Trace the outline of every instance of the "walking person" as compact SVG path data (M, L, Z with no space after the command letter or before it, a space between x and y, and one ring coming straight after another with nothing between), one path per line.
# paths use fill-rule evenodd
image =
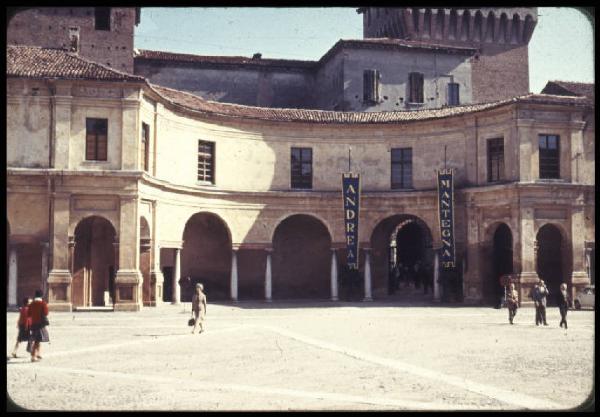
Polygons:
M49 323L47 318L48 314L48 305L42 298L42 290L36 290L34 299L28 308L28 316L31 321L31 331L30 335L32 342L31 357L31 361L35 362L42 359L41 354L40 356L42 342L49 342L49 336L47 328Z
M204 331L204 321L206 313L206 306L207 298L203 291L203 285L199 282L195 287L195 291L192 297L192 309L194 316L195 320L193 329L192 334L195 332L198 326L200 327L199 334Z
M516 315L518 307L518 292L516 291L514 283L511 282L508 289L507 294L507 304L509 315L509 321L512 326L513 320Z
M26 296L22 301L22 305L19 309L19 316L17 322L18 333L16 342L13 350L11 354L12 358L17 358L17 352L20 342L29 342L30 324L30 320L28 316L28 307L32 300Z
M561 317L560 326L561 328L564 324L565 329L569 328L568 327L566 318L570 302L570 300L567 291L567 284L563 282L560 286L560 293L558 296L558 304Z

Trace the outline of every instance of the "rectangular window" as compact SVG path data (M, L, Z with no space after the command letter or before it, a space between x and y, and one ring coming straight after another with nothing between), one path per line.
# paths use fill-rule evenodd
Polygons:
M95 17L95 30L110 31L110 24L111 8L107 7L94 7Z
M291 187L301 189L312 189L312 148L291 148Z
M107 161L107 133L108 123L107 119L90 118L86 118L86 160L95 161Z
M197 177L198 181L208 182L214 184L214 143L200 140L198 142L198 171Z
M424 103L424 77L422 73L413 72L409 74L409 103Z
M504 155L503 138L495 138L487 140L488 166L488 182L500 181L504 179Z
M541 179L556 179L560 178L560 143L558 135L539 135L539 174Z
M145 123L142 123L142 132L140 152L140 159L141 167L144 171L148 171L149 159L149 137L150 133L149 125Z
M377 103L379 100L379 82L380 76L379 71L372 69L363 71L363 101L369 103Z
M448 85L448 89L447 104L450 106L459 105L460 101L459 96L459 84L457 83L449 83Z
M391 151L391 189L401 189L412 188L412 148L393 148Z

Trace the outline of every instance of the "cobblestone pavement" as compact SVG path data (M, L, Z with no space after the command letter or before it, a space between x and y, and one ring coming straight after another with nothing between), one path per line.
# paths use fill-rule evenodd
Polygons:
M16 337L16 313L7 312L7 394L18 406L33 410L467 410L571 409L586 402L594 390L594 311L569 311L569 330L560 329L558 308L548 308L549 326L534 326L534 308L520 308L513 326L508 323L506 309L476 307L396 305L389 303L307 303L293 302L281 303L241 302L236 304L208 304L206 332L192 335L186 323L190 313L190 304L175 306L169 304L135 313L115 312L50 313L50 342L42 345L42 361L31 363L22 343L16 359L8 357Z

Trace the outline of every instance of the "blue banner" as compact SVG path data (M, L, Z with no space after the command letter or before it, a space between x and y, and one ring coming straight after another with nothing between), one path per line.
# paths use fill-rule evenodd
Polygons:
M455 267L455 254L454 231L454 212L453 208L454 204L453 181L453 169L444 169L438 171L438 210L440 226L441 240L442 246L440 252L440 265L447 270Z
M343 173L342 181L343 189L344 215L345 236L347 251L347 265L349 269L359 270L358 245L359 206L360 192L360 185L359 174L347 173Z

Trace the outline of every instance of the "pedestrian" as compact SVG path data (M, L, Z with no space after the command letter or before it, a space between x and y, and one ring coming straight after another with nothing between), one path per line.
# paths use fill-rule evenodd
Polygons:
M567 284L563 282L560 286L560 293L558 297L558 304L561 317L560 327L564 326L566 330L568 328L566 318L570 301L567 291Z
M422 271L421 263L419 259L418 261L416 261L413 267L414 269L413 274L414 288L416 289L420 288L420 283Z
M516 291L514 283L511 282L508 289L507 294L507 305L509 313L509 321L512 326L513 320L516 314L518 306L518 292Z
M13 350L11 354L12 358L17 358L17 352L20 342L29 342L30 324L30 320L28 316L28 306L32 302L31 298L27 297L23 298L21 307L19 309L19 316L17 322L18 333L16 342Z
M539 279L537 285L533 288L532 292L532 296L536 310L536 325L542 324L546 326L548 325L546 319L546 300L549 292L543 280Z
M31 321L31 329L30 338L32 342L31 357L31 361L35 362L42 359L40 354L41 350L41 342L49 342L49 336L47 328L49 323L47 318L48 314L48 305L42 298L42 290L36 290L34 298L28 309L28 316Z
M195 287L195 291L192 297L192 309L194 316L195 320L193 329L192 334L195 332L198 326L200 327L199 334L204 331L204 321L206 313L206 306L207 298L203 291L203 285L199 282Z

